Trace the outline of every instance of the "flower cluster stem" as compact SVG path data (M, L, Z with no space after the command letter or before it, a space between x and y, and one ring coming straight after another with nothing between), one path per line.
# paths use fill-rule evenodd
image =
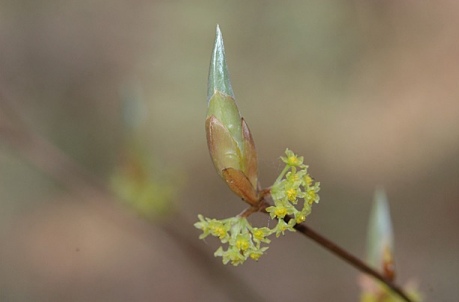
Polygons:
M290 167L289 166L285 166L283 170L279 175L278 177L274 183L275 184L279 183L288 171Z

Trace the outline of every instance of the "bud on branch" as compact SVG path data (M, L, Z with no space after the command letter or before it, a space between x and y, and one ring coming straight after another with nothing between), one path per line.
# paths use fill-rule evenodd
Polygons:
M219 27L217 27L215 44L210 65L208 85L208 110L205 124L207 137L208 148L215 167L218 173L225 181L231 190L252 206L254 206L260 201L259 192L257 162L257 155L253 139L247 124L241 116L235 101L226 62L223 41Z

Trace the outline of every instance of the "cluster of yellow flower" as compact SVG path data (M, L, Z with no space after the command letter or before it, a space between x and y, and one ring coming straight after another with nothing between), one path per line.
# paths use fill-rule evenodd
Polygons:
M278 237L287 230L294 231L295 224L303 222L310 213L312 204L319 202L319 183L315 183L308 173L307 166L303 164L303 158L296 155L291 151L286 149L286 157L280 157L286 165L270 190L274 205L266 208L272 219L277 219L277 223L275 227L271 229L267 227L253 227L246 217L240 216L233 217L221 220L206 218L198 214L199 221L194 226L204 232L200 236L200 240L210 235L218 237L223 244L228 244L226 251L221 245L215 253L215 256L221 256L224 264L230 263L234 265L239 265L249 258L257 261L269 247L261 245L262 243L269 244L271 239L266 238L274 233ZM301 198L304 201L300 210L296 208ZM287 215L292 218L287 222L284 220Z

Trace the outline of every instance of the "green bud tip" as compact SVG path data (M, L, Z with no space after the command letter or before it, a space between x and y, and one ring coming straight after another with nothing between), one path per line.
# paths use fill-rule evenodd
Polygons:
M219 27L217 24L216 33L216 37L209 70L207 100L209 101L216 91L218 91L234 98L235 98L231 85L228 69L226 62L223 40L221 32Z

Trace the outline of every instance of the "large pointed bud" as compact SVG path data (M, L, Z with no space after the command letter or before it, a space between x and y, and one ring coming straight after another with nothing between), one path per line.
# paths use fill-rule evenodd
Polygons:
M219 27L217 26L215 43L211 59L208 82L208 110L206 120L206 129L208 148L215 167L218 173L226 182L233 192L250 204L255 205L258 201L258 188L257 155L252 137L249 129L245 121L240 115L234 96L227 67L222 36Z

